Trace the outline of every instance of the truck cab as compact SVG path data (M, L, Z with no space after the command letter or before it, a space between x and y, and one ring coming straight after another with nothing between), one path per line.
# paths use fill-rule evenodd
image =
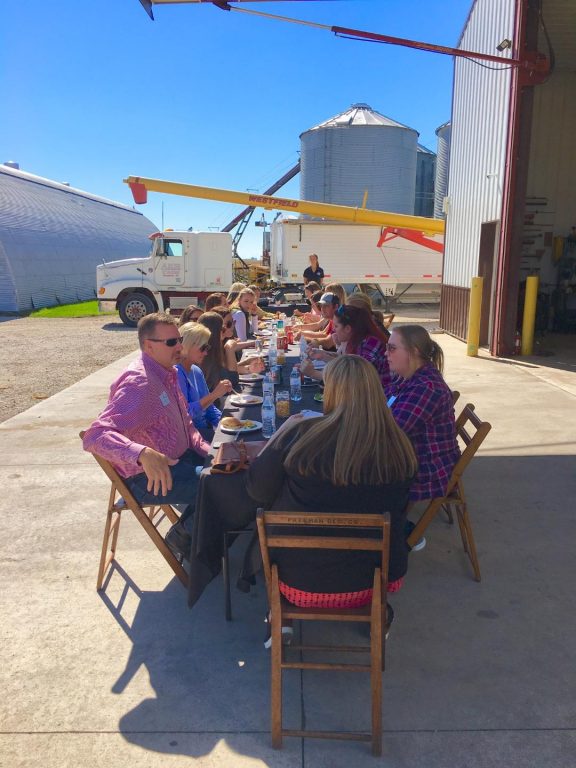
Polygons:
M117 309L123 322L130 326L136 326L141 317L154 311L165 311L201 301L210 293L217 291L227 291L232 282L232 239L230 233L221 233L166 230L149 235L152 242L149 255L140 259L128 259L104 263L97 267L97 293L100 311Z

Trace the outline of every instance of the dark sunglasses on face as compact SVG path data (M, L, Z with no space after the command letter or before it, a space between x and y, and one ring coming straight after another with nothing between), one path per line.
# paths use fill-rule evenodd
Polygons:
M232 320L231 320L224 323L224 327L230 329L228 328L232 328L234 324Z
M180 337L175 337L167 339L161 339L149 338L148 340L153 342L164 343L168 347L173 347L178 344L182 344L183 340L183 336L178 336Z
M208 343L207 343L200 346L200 350L202 353L210 351L211 347L212 346Z

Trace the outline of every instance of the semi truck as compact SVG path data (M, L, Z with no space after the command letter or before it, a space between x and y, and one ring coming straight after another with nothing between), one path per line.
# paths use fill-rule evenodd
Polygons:
M130 326L135 326L140 318L154 311L179 310L190 304L203 301L208 294L214 292L227 292L232 282L232 236L227 232L199 232L166 230L149 235L152 243L149 255L140 259L126 259L98 265L96 277L98 302L100 311L117 309L123 322Z

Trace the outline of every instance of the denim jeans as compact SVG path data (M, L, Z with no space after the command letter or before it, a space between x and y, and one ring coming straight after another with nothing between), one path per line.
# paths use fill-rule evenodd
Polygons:
M142 504L172 504L185 505L181 518L182 524L194 513L196 496L199 479L196 473L196 466L204 466L204 458L189 448L180 458L178 463L170 468L173 483L172 488L166 495L152 493L147 490L148 477L143 472L124 480L138 502Z

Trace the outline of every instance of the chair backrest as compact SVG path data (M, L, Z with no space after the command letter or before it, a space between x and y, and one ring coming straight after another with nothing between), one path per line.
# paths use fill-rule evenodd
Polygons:
M386 591L389 556L390 532L390 521L389 514L360 514L266 511L258 508L257 524L266 582L269 598L272 582L270 548L327 549L374 551L381 553L381 574L384 596ZM330 536L316 535L318 528L326 529ZM367 531L377 532L377 538L367 537ZM313 528L317 531L308 533L301 528ZM359 532L355 534L348 529L355 529Z
M458 437L461 439L465 447L460 458L454 468L447 489L447 496L452 491L459 481L468 465L477 451L492 427L490 423L482 421L475 412L475 405L468 403L464 408L456 420L456 428Z
M103 470L117 490L120 495L124 500L127 506L134 511L135 508L142 509L141 505L135 498L122 478L108 461L97 454L92 453L93 457ZM85 432L84 431L80 432L81 440L84 436Z
M460 392L456 390L452 390L451 392L452 396L452 402L454 406L459 399L460 397Z

